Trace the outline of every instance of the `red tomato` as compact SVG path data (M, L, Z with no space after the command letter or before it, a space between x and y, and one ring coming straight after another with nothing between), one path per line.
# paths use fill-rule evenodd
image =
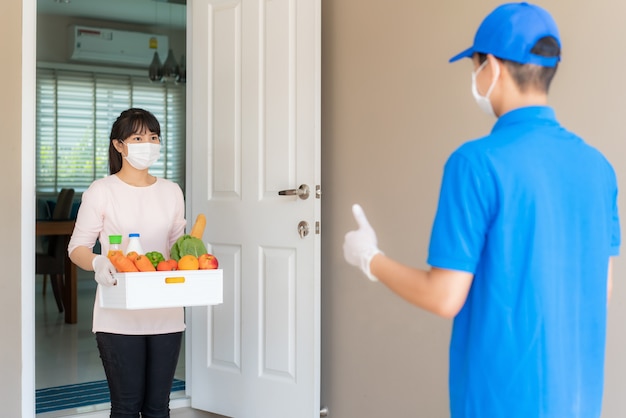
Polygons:
M158 263L156 267L157 271L169 271L176 270L177 268L177 264L176 260L171 259L169 260L165 260Z

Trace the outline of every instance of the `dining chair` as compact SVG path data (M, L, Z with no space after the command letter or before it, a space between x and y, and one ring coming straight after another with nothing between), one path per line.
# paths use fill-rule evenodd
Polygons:
M67 250L67 237L59 235L48 236L48 244L46 252L36 252L36 274L43 275L45 293L45 285L48 275L50 276L51 285L55 299L59 312L63 312L62 292L63 278L65 271L65 253ZM75 191L73 188L64 188L59 192L57 200L52 213L52 220L68 220L70 217Z

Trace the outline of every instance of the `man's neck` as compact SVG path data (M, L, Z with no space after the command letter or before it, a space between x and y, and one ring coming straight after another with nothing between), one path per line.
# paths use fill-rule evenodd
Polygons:
M495 108L496 114L499 116L504 114L512 110L519 108L533 106L546 106L548 103L547 93L532 91L530 92L522 93L515 95L511 95L504 97L500 105Z

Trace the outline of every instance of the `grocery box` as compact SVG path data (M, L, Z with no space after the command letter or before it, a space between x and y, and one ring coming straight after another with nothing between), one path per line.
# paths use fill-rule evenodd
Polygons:
M223 269L213 270L189 270L117 273L113 275L117 282L116 286L99 286L100 307L107 308L126 309L130 310L174 307L214 305L223 303Z

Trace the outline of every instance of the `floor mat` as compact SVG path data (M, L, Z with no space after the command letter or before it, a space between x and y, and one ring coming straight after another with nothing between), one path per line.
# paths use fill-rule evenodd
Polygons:
M88 382L36 390L36 413L42 413L91 405L110 402L109 390L105 379L100 381ZM172 388L172 392L181 391L185 391L185 381L174 379Z

